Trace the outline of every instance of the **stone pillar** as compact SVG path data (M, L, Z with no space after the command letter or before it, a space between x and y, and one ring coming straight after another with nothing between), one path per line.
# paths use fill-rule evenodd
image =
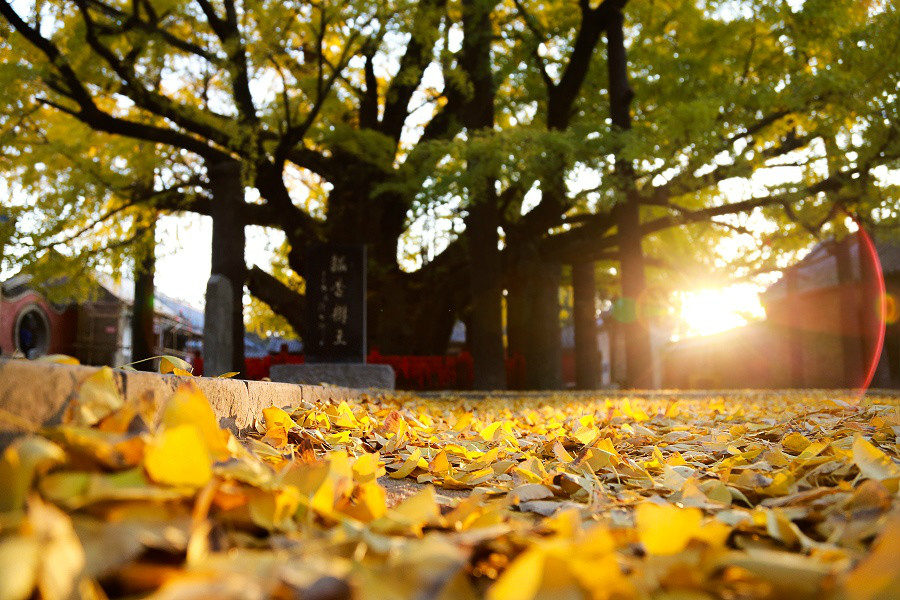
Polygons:
M203 348L203 371L205 376L216 376L232 370L233 342L232 328L233 310L233 292L231 283L225 276L215 274L210 277L207 286L204 315Z
M243 285L246 278L244 217L241 211L244 204L244 190L240 163L232 160L207 166L210 187L213 197L211 214L212 222L211 274L223 276L231 285L232 299L230 305L232 313L229 320L232 338L231 347L231 360L222 372L235 371L243 373L245 369L244 347L243 298Z

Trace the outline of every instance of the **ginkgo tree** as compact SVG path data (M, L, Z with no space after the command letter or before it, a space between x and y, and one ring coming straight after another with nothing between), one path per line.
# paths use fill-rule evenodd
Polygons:
M631 6L623 15L621 3L581 4L582 21L572 17L576 9L553 14L545 5L520 2L508 10L494 9L497 23L508 24L512 35L495 42L506 103L497 102L515 116L495 131L502 191L498 223L505 233L504 258L514 265L522 245L533 247L524 263L530 270L544 262L551 274L523 296L546 300L526 322L532 333L544 326L551 330L527 359L532 375L547 367L547 382L554 386L554 344L558 350L558 306L555 292L560 264L584 265L600 259L617 262L627 311L628 385L648 386L649 343L646 329L636 318L646 286L644 270L648 263L666 265L666 239L673 229L697 240L711 227L725 231L750 231L727 216L756 213L788 227L769 237L766 251L756 253L756 269L778 249L808 243L809 234L839 233L848 213L868 224L896 227L896 217L885 214L896 202L896 186L877 174L897 167L897 70L888 57L897 43L898 14L889 4L866 6L851 2L796 7L747 2L738 7L675 2L662 6ZM594 55L584 83L566 114L567 129L554 124L553 100L581 48L588 16L599 14L608 51ZM514 133L545 126L570 135L560 138L541 137L537 149L511 144ZM529 211L508 200L518 188L520 199L534 185L539 199ZM531 277L509 268L510 314L514 307L513 290ZM600 184L590 188L573 179L586 168ZM749 194L725 193L726 185L745 180ZM645 257L645 244L661 254ZM517 64L517 70L501 71L508 61ZM530 151L544 164L525 161ZM580 284L593 287L589 276ZM459 176L467 174L460 161Z
M151 146L126 138L112 138L71 122L60 123L58 127L35 128L32 119L22 119L5 132L3 166L11 198L5 209L8 217L19 224L8 238L7 267L26 271L51 300L66 302L94 295L98 272L115 273L130 272L134 283L134 308L132 322L132 359L141 360L154 355L153 321L156 222L159 212L153 204L166 197L168 192L157 188L157 169L178 156L157 157ZM42 115L42 125L53 122L53 115Z
M32 285L39 285L51 299L65 303L95 293L96 272L119 273L128 270L135 282L131 357L139 361L154 355L154 336L152 332L154 287L156 202L166 202L173 193L181 196L194 185L199 190L200 179L192 174L196 167L176 153L161 154L153 144L100 132L39 103L30 80L12 80L3 88L3 109L0 113L0 143L3 147L2 168L9 198L4 208L7 219L19 225L9 233L5 268L23 270L32 276ZM6 66L14 63L9 44L0 42ZM138 363L148 368L151 363Z
M643 294L645 265L665 263L665 238L659 231L735 227L720 217L771 207L766 217L803 223L802 231L837 222L840 205L868 220L883 220L894 192L874 175L895 160L896 70L885 58L896 43L896 12L890 4L777 5L674 2L651 7L620 2L434 2L320 4L287 7L276 3L120 3L86 1L69 4L42 3L29 14L24 4L0 3L11 60L6 72L30 84L28 95L56 119L77 121L98 132L150 142L201 173L198 181L179 181L153 204L156 210L190 210L214 216L213 271L240 282L303 334L302 285L297 285L307 244L322 240L366 243L370 248L370 339L385 352L442 352L454 318L465 315L480 387L503 387L502 292L509 290L509 349L525 353L535 387L559 386L558 282L561 265L570 263L586 276L595 260L618 262L623 297L633 303ZM463 233L428 264L410 274L399 269L397 247L417 206L443 204L462 221ZM287 239L277 276L245 265L241 251L248 223L281 228ZM646 385L647 333L638 323L627 327L630 385ZM794 163L805 175L766 186L753 179L772 172L778 160ZM737 199L720 191L719 184L738 178L752 181L757 193ZM818 167L823 139L832 149L827 174ZM304 193L322 200L314 211L301 200ZM578 288L593 288L592 277L578 277ZM300 173L301 189L292 189L290 173Z
M898 44L898 14L894 6L850 2L793 6L746 2L739 6L675 2L664 8L633 5L618 27L631 24L630 31L607 30L610 116L617 148L609 164L606 190L625 199L612 203L612 210L572 216L570 229L547 239L549 252L571 262L618 251L623 295L630 302L637 302L644 290L641 240L688 222L728 228L734 221L715 219L724 215L760 211L776 223L794 225L768 239L769 248L802 244L813 235L840 233L849 214L865 225L898 226L883 210L896 204L896 186L875 174L898 166L900 142L896 125L898 70L887 57ZM638 343L628 343L629 381L646 384L647 336L637 335ZM719 184L749 181L749 194L726 193ZM626 58L625 41L631 42Z
M396 271L396 236L402 231L406 213L402 194L371 194L395 170L394 159L409 110L410 100L432 55L442 5L430 2L375 6L344 3L289 7L276 3L214 5L208 2L168 5L85 2L27 5L4 3L0 7L7 29L4 39L12 56L7 74L33 84L30 94L40 105L100 132L150 142L196 158L206 172L207 197L173 193L155 206L169 210L194 210L214 217L212 270L234 281L235 306L240 307L243 283L285 316L302 333L302 298L260 270L247 271L243 257L245 224L279 226L288 235L290 267L302 274L304 247L318 240L367 242L374 246L374 283ZM283 175L289 162L316 176L330 188L327 221L316 219L293 201ZM394 31L407 21L415 33L408 41L393 80L376 76L375 64L386 47L403 48ZM244 191L249 185L257 189L261 202L246 202ZM438 136L450 124L438 119L428 135Z

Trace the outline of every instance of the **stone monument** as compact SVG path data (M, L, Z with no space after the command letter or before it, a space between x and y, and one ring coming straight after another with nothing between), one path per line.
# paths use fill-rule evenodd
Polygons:
M306 329L303 337L306 365L273 365L269 371L273 381L310 384L324 383L353 388L394 388L394 371L389 365L365 365L366 349L366 254L364 245L328 245L310 246L306 260Z
M213 274L208 281L205 301L203 335L203 370L205 376L215 376L232 370L233 339L232 332L232 310L233 299L231 282L225 276Z

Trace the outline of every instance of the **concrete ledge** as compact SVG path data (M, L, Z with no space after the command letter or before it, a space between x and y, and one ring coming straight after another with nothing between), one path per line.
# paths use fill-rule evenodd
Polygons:
M395 390L395 374L391 366L379 364L347 363L303 363L274 365L270 366L270 376L273 381L290 383L316 385L322 383L356 389L365 389L372 388L386 390Z
M238 432L251 426L255 418L261 417L262 409L272 406L291 408L299 406L301 402L313 403L329 400L351 400L359 397L360 391L345 388L308 385L196 377L192 378L116 369L114 373L120 389L126 399L146 398L152 401L158 412L181 381L191 380L205 393L222 425ZM74 366L24 360L0 359L0 448L6 447L15 437L28 430L59 423L62 415L83 381L98 371L100 367Z

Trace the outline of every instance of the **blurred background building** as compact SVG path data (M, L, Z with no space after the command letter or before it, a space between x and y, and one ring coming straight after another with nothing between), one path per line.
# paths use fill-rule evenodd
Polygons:
M760 296L766 312L766 320L715 335L687 339L671 344L665 354L665 388L861 388L871 376L870 387L900 389L900 326L897 303L900 293L900 241L884 240L870 244L864 236L852 235L840 241L830 240L820 243L800 262L784 270L782 277ZM878 283L883 275L884 289Z

